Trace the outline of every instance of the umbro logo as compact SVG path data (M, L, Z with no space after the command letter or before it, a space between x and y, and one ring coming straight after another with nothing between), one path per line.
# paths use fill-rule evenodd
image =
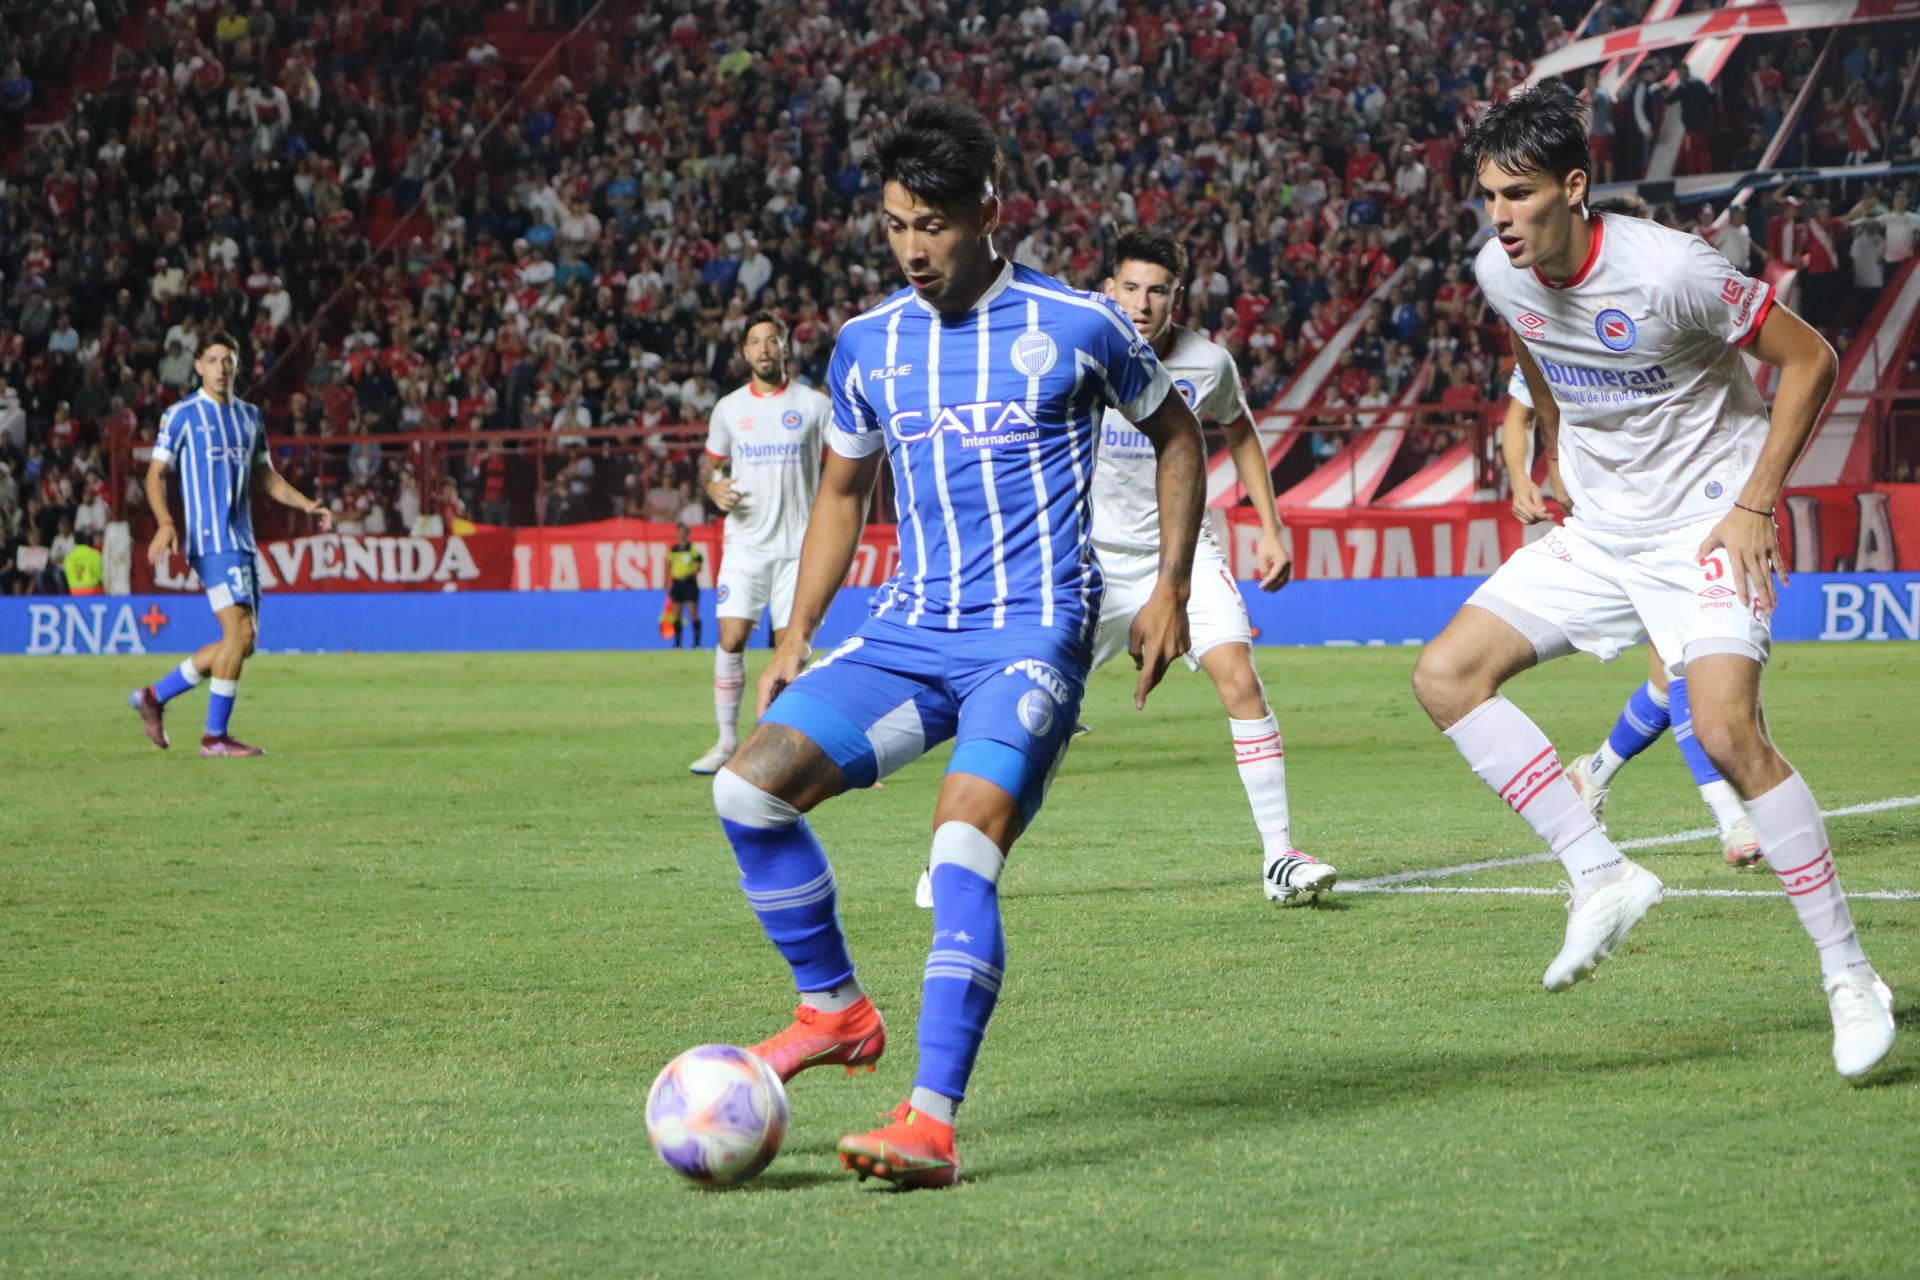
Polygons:
M1516 319L1516 323L1526 332L1529 337L1537 337L1547 326L1547 321L1535 313L1528 311L1520 314Z
M1737 591L1723 584L1716 584L1697 592L1698 597L1712 601L1723 601L1737 596Z
M912 375L914 365L909 363L875 369L869 375L869 381L886 380Z

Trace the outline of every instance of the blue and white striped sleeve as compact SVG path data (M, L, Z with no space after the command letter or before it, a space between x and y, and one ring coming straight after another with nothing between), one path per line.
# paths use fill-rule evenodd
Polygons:
M179 449L179 437L182 416L181 405L176 404L163 412L152 456L164 464L171 466L177 457Z
M272 464L264 422L264 417L257 406L248 405L254 428L251 462L251 468L271 468Z
M880 419L865 395L856 337L843 330L835 346L828 373L831 413L826 442L834 452L850 459L866 458L884 448L885 438Z
M1104 318L1095 322L1091 352L1104 370L1110 402L1128 421L1138 423L1157 410L1172 387L1171 381L1149 343L1138 335L1131 322L1115 303L1103 295L1093 295L1102 306Z

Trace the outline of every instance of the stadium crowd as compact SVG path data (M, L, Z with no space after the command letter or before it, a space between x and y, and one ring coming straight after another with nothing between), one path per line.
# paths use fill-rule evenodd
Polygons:
M141 520L140 476L161 410L192 386L192 355L215 327L241 334L283 473L324 493L346 530L397 531L462 517L499 523L703 515L693 485L705 410L741 375L733 348L748 314L772 306L789 320L802 378L821 380L838 325L898 286L859 164L875 122L915 93L963 92L1005 126L1009 173L999 242L1015 259L1092 288L1115 229L1130 222L1181 234L1192 254L1185 318L1234 352L1253 403L1264 404L1356 314L1365 317L1322 396L1333 423L1395 400L1419 377L1427 401L1472 405L1499 396L1507 344L1478 300L1469 262L1481 224L1455 160L1459 130L1579 27L1584 5L1400 0L1024 5L1015 0L784 0L644 5L607 0L584 35L532 79L527 29L555 45L588 6L548 0L502 14L470 0L126 0L8 1L0 129L12 153L0 189L0 591L56 589L63 539L88 538L112 511ZM1750 40L1713 86L1669 73L1659 56L1596 119L1604 178L1636 175L1659 111L1682 113L1684 171L1752 165L1814 61L1804 45ZM1764 193L1745 216L1705 232L1731 257L1770 253L1802 266L1815 319L1846 320L1885 267L1912 253L1919 222L1906 191ZM1911 31L1845 40L1823 75L1820 107L1788 147L1788 161L1916 155L1913 111L1901 115ZM545 432L556 451L383 444L395 432ZM1607 5L1589 30L1637 23L1644 5ZM1454 423L1418 433L1416 452L1437 453L1465 428ZM132 441L125 491L111 492L109 451ZM66 109L27 127L63 82L80 87ZM628 426L650 433L642 447L609 447L603 433ZM1319 457L1339 447L1332 431L1314 437Z

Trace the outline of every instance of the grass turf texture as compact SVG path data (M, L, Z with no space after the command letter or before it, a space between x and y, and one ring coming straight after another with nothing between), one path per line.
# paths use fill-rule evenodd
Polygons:
M0 660L0 1115L0 1275L89 1277L946 1275L1908 1275L1920 1246L1915 997L1920 994L1920 902L1859 902L1854 910L1869 952L1892 985L1906 1037L1867 1087L1837 1079L1814 955L1784 900L1675 899L1648 920L1595 982L1554 997L1538 986L1563 930L1558 902L1535 898L1337 894L1328 908L1284 911L1261 900L1255 838L1210 686L1178 670L1138 715L1124 663L1094 678L1080 739L1004 880L1009 976L960 1125L964 1185L945 1193L889 1194L839 1172L833 1146L906 1094L929 918L910 905L944 752L818 813L862 977L892 1022L893 1048L876 1076L807 1073L790 1085L793 1123L782 1157L747 1189L702 1193L667 1172L643 1137L646 1086L674 1052L701 1041L749 1043L780 1026L793 1000L784 969L754 926L692 759L711 743L709 656L262 657L251 666L234 725L267 759L205 762L193 756L204 693L174 704L172 753L154 752L119 699L167 659ZM1538 850L1421 716L1406 689L1412 650L1262 651L1287 742L1297 841L1355 878ZM1776 734L1828 808L1914 793L1920 646L1783 646L1768 683ZM1642 668L1560 662L1509 689L1571 756L1597 744ZM1920 889L1920 808L1838 819L1831 829L1849 890ZM1611 825L1621 839L1709 825L1673 748L1664 740L1615 782ZM1773 879L1725 872L1713 840L1638 854L1673 886L1773 888ZM1559 868L1528 865L1444 883L1550 886Z

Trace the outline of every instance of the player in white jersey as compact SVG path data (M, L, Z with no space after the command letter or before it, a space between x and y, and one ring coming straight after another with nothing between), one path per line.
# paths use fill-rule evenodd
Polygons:
M1421 704L1475 770L1556 852L1573 884L1564 946L1542 978L1547 990L1563 991L1591 974L1665 894L1658 877L1623 857L1579 799L1540 728L1499 693L1505 681L1543 660L1580 649L1605 659L1646 636L1691 685L1694 729L1702 746L1744 799L1758 842L1817 948L1834 1031L1833 1062L1842 1076L1860 1076L1883 1060L1895 1038L1890 994L1860 947L1811 790L1771 743L1759 709L1776 573L1786 577L1771 513L1836 375L1837 362L1827 342L1773 297L1770 286L1742 275L1702 240L1640 219L1590 215L1586 111L1562 84L1536 86L1494 106L1466 138L1495 232L1476 260L1476 275L1492 306L1513 329L1550 455L1557 455L1574 511L1567 525L1517 551L1471 598L1417 662L1412 683ZM1771 422L1741 358L1740 347L1781 370Z
M1193 585L1187 608L1193 646L1186 661L1210 677L1228 716L1237 767L1263 844L1262 883L1267 899L1295 905L1314 901L1335 884L1336 870L1292 848L1281 733L1252 660L1250 624L1240 590L1211 530L1203 525L1195 552ZM1172 322L1186 270L1186 250L1172 238L1129 228L1117 240L1112 274L1105 286L1153 348L1196 416L1222 424L1238 475L1262 527L1257 560L1262 591L1280 590L1291 574L1266 459L1233 359L1223 348ZM1124 650L1133 617L1151 593L1159 567L1159 509L1154 479L1155 455L1151 443L1120 415L1107 412L1094 479L1094 541L1108 583L1093 650L1096 669Z
M145 482L147 498L158 523L148 554L157 569L177 547L184 550L221 625L222 639L203 647L155 683L128 696L150 740L163 750L171 744L164 728L164 704L211 676L210 700L199 754L206 757L255 757L265 752L231 737L228 728L244 661L254 652L260 599L250 507L251 493L257 488L278 502L314 515L322 532L331 527L331 512L297 491L273 468L259 409L233 395L239 345L229 336L217 332L199 349L194 364L202 383L198 391L164 413ZM170 467L180 472L186 529L184 546L170 511L165 476Z
M1604 814L1613 778L1627 762L1652 745L1671 725L1675 743L1718 827L1725 864L1736 869L1754 868L1763 860L1738 795L1714 767L1692 732L1684 677L1671 679L1658 649L1648 644L1648 679L1629 696L1611 731L1594 752L1574 758L1567 767L1568 778L1596 821L1605 826ZM1509 404L1502 426L1501 449L1509 475L1513 513L1522 523L1537 524L1550 519L1542 491L1532 477L1535 409L1522 367L1516 360L1508 386ZM1649 206L1637 196L1629 194L1594 201L1590 207L1595 214L1650 218ZM1548 459L1549 482L1565 507L1570 507L1555 459Z
M715 746L689 766L693 774L712 775L730 758L738 744L737 720L745 682L745 649L765 610L770 612L776 647L791 617L802 539L820 479L823 438L831 409L826 396L787 377L788 331L779 316L764 312L749 319L741 351L751 370L748 383L718 400L710 414L702 485L726 517L722 558L716 585L719 637L715 653L714 696L719 735Z

